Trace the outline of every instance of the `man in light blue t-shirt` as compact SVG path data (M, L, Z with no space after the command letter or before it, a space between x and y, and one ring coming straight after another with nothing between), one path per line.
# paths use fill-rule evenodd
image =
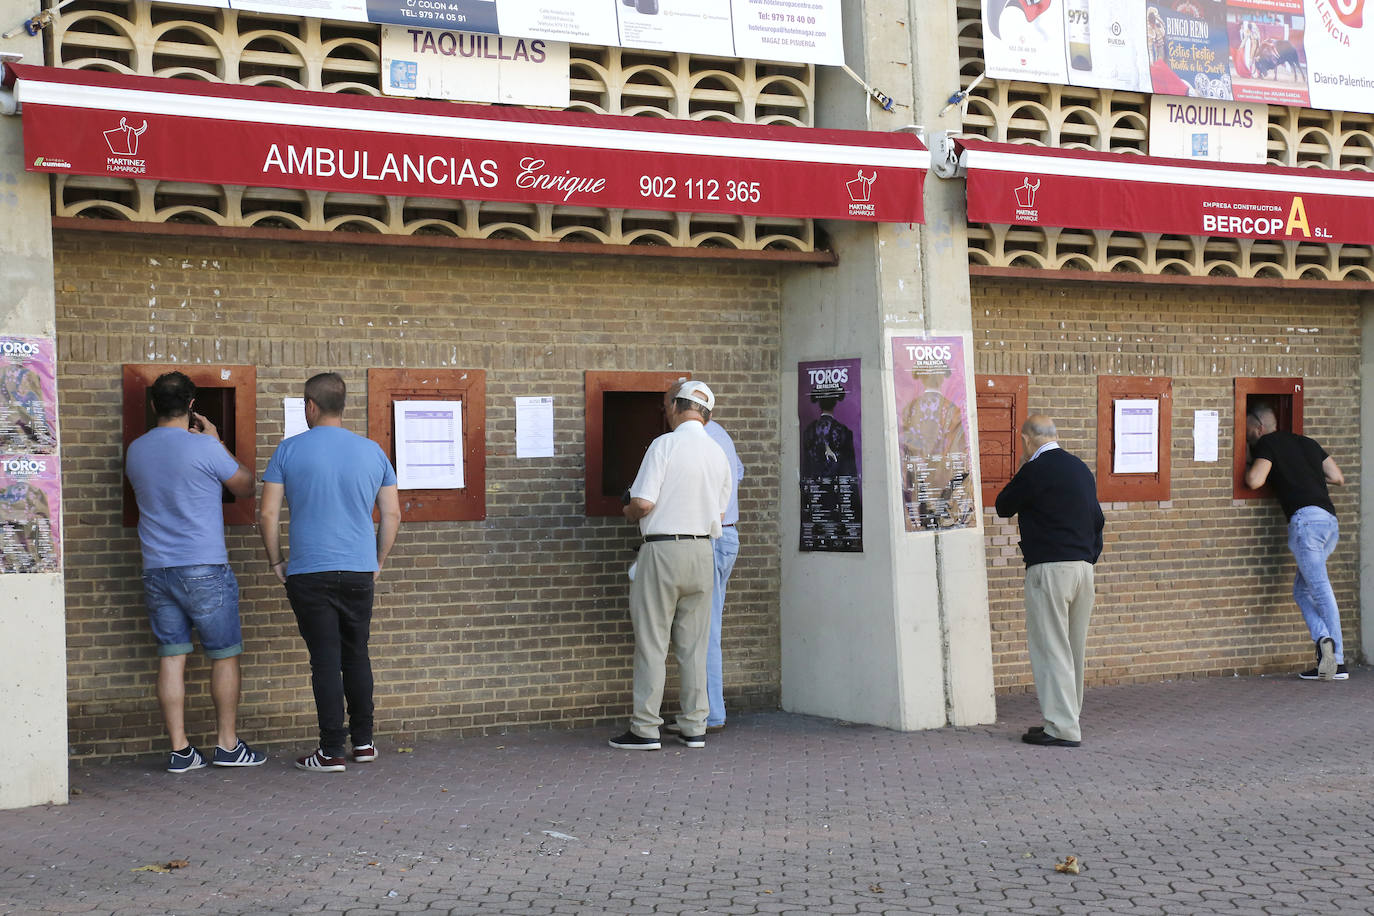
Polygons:
M307 380L304 393L308 431L282 441L267 464L259 510L259 527L271 568L284 585L309 653L320 734L319 748L296 761L297 768L312 772L345 771L345 739L351 740L355 763L375 761L373 679L368 648L375 582L395 540L400 520L396 474L379 445L342 427L347 387L338 373L321 373ZM281 549L279 522L283 503L290 507L288 559ZM374 529L372 517L374 505L380 513L380 526ZM343 719L347 701L348 725Z
M211 660L211 693L217 716L217 743L212 762L219 767L257 766L266 761L266 755L247 746L236 734L242 642L236 579L227 563L221 487L240 498L254 495L254 476L220 442L216 426L192 408L197 388L186 374L171 371L156 379L150 391L157 418L156 426L130 444L126 458L126 472L134 491L139 511L138 529L142 550L145 599L159 655L157 695L172 746L167 770L180 773L205 767L207 761L187 738L184 716L184 674L187 655L192 651L192 630L198 633L204 651Z

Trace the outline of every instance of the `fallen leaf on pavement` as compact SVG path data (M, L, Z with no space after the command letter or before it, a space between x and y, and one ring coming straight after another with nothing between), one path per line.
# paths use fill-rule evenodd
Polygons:
M1076 875L1080 873L1080 864L1078 858L1073 855L1069 855L1061 862L1057 861L1055 867L1056 872L1072 874Z
M137 867L130 870L137 872L142 871L162 873L166 873L176 869L189 867L189 861L182 859L175 859L162 864L151 864Z

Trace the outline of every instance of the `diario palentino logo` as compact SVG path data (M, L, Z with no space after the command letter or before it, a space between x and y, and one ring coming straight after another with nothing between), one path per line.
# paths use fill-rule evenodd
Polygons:
M1353 28L1361 28L1365 0L1329 0L1335 14L1346 26Z

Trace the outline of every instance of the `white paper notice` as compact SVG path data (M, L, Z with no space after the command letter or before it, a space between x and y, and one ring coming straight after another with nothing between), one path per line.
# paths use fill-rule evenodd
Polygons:
M1219 413L1215 410L1196 410L1194 416L1194 460L1201 462L1214 462L1218 460L1218 447Z
M1114 401L1115 425L1113 474L1158 473L1158 445L1159 441L1158 420L1158 400L1123 400Z
M297 434L307 431L308 427L305 416L305 399L301 397L288 397L283 399L284 419L284 432L283 439L289 438Z
M395 406L396 473L399 489L460 489L464 486L461 408L461 401L396 401Z
M517 458L554 457L553 412L553 396L516 397L516 440Z

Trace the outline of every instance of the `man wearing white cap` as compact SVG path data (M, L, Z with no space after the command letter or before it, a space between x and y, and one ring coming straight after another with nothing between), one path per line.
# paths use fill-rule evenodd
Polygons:
M665 667L669 642L675 646L681 680L680 714L676 723L677 739L689 748L704 748L708 707L706 664L714 574L714 557L710 539L721 536L723 516L732 492L732 471L724 453L705 431L716 397L703 382L683 380L665 394L665 414L671 431L654 439L645 454L624 509L625 519L638 524L643 538L630 595L630 607L635 636L634 675L634 706L629 731L609 742L612 747L627 750L658 750L661 746L659 730L664 721L659 714L666 674Z

